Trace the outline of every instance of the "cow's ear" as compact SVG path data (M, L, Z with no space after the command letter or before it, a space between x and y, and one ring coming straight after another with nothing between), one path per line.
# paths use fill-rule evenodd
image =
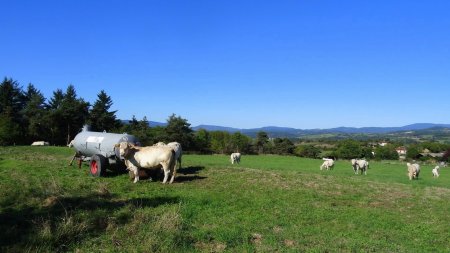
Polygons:
M119 146L120 148L120 144L115 144L114 147L118 148Z

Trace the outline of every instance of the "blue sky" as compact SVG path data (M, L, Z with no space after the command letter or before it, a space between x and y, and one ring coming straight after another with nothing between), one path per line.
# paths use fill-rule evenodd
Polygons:
M383 126L400 126L419 122L450 123L450 1L258 1L10 1L0 0L0 24L2 35L0 43L0 76L16 79L23 87L32 82L48 99L57 88L64 90L73 83L79 96L93 103L102 88L111 96L118 118L128 119L135 115L139 120L146 116L149 120L164 122L173 113L187 119L192 126L206 124L245 128L268 126L281 126L307 129L312 128Z

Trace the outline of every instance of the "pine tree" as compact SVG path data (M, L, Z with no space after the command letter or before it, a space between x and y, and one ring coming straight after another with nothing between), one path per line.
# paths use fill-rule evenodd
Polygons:
M113 103L111 97L107 95L105 91L101 90L97 97L97 99L94 103L93 107L90 111L89 119L89 123L93 131L104 131L104 130L108 132L114 129L118 129L121 125L120 121L116 119L115 113L118 111L109 111Z
M166 132L167 136L165 137L167 142L175 142L173 141L179 142L182 146L184 151L185 150L189 150L192 146L194 137L193 132L194 131L190 128L190 124L186 121L188 120L181 118L179 115L178 117L174 114L172 114L167 121Z
M20 112L21 112L24 106L25 102L24 95L20 86L17 81L14 81L5 77L3 81L0 85L0 145L7 145L24 142L22 125L23 118Z
M27 88L25 94L26 104L23 110L23 116L24 116L27 128L27 136L29 139L28 141L44 140L48 140L50 137L47 125L45 119L48 113L44 95L38 90L30 83Z
M45 118L46 125L50 131L50 142L54 144L64 144L64 135L65 123L62 117L61 106L62 108L62 102L64 99L64 94L61 89L57 89L53 94L52 98L50 98L47 108L48 109L48 113Z
M82 98L78 98L75 89L74 85L69 85L65 94L60 90L55 91L49 103L50 113L48 118L49 120L49 124L52 135L52 143L59 145L67 145L71 140L79 131L86 122L88 117L89 103L84 101Z

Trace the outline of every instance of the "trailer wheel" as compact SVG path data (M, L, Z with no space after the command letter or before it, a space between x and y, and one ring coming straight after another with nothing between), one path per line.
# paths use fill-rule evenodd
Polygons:
M90 167L90 174L95 177L104 176L106 173L106 169L108 165L108 161L107 160L104 156L98 154L91 156Z

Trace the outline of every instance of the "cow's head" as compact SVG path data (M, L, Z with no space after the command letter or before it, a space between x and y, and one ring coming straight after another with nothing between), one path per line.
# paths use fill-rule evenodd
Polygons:
M129 156L131 148L132 148L132 144L128 142L120 142L120 143L115 145L115 147L119 149L119 153L121 157L127 158Z

